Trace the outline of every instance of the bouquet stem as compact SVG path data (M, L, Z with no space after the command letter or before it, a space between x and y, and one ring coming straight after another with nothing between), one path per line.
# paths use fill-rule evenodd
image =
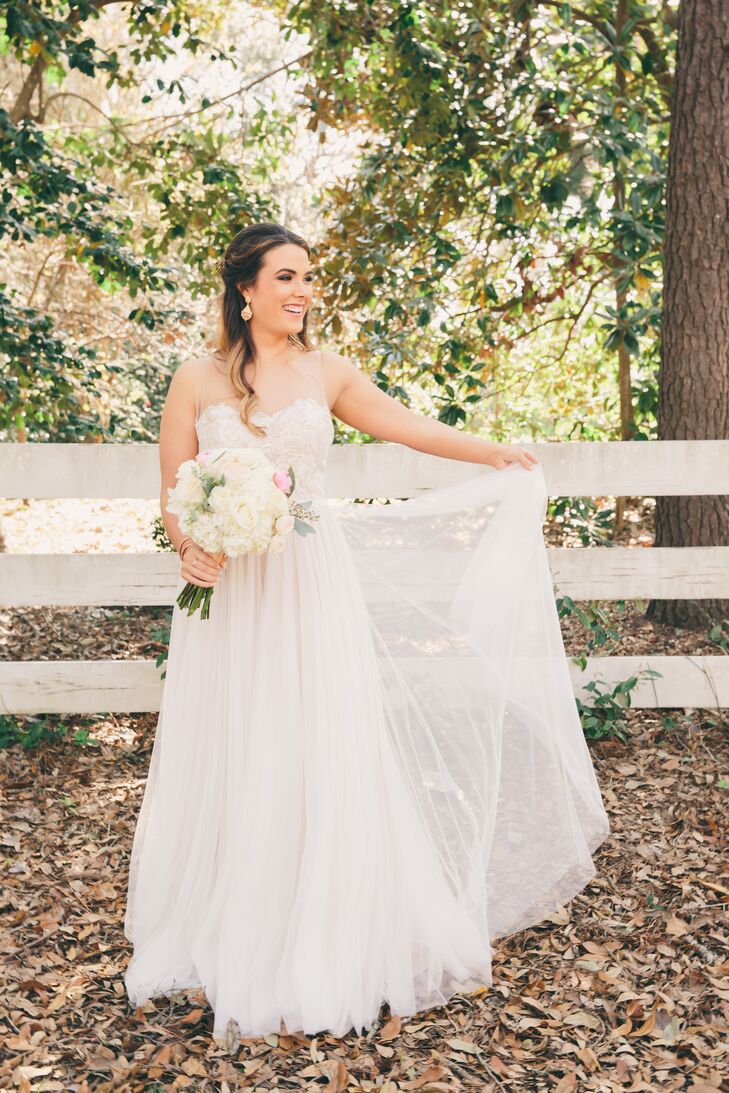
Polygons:
M210 603L214 587L202 587L188 581L178 596L176 602L182 610L186 609L189 617L199 608L201 621L209 618ZM221 551L212 555L219 564L226 557L225 552Z

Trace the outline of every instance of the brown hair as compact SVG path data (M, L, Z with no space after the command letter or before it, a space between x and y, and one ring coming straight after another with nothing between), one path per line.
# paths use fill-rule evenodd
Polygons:
M259 435L266 435L266 429L248 420L258 401L258 396L244 374L244 367L255 358L255 346L248 322L242 318L240 313L246 302L238 286L247 287L254 282L262 265L264 254L273 247L288 243L302 247L311 260L311 249L302 237L277 223L265 221L252 224L240 231L229 244L218 266L224 286L220 299L216 344L217 354L225 360L230 383L241 396L240 412L243 423ZM288 335L290 343L310 352L313 348L308 338L307 329L309 314L307 309L301 333Z

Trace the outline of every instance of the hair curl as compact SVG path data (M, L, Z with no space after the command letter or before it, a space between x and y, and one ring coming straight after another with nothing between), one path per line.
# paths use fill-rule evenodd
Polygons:
M224 286L220 299L217 332L217 355L225 361L229 380L233 389L241 395L240 411L241 419L246 426L258 435L266 435L266 430L249 419L258 401L258 395L244 375L246 364L255 360L255 346L248 322L242 319L240 312L245 302L242 290L255 282L266 252L273 247L288 243L302 247L311 259L311 251L308 243L299 235L275 222L262 221L252 224L240 231L231 241L216 265ZM304 315L302 331L298 334L288 336L290 343L308 351L313 349L308 337L307 330L309 310Z

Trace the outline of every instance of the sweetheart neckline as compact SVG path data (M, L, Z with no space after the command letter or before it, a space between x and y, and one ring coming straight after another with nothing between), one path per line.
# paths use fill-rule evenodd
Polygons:
M296 398L289 403L270 413L262 410L253 412L250 417L251 422L258 417L263 417L271 420L299 403L310 402L322 408L331 420L331 409L319 400L311 396L301 396ZM195 420L196 427L208 410L215 407L221 406L230 410L238 415L238 411L233 407L224 402L210 403L204 408ZM242 420L239 424L243 425Z

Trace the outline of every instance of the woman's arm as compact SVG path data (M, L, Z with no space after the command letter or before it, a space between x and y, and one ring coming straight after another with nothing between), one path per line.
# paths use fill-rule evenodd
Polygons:
M496 443L469 434L444 423L412 411L399 401L383 392L349 359L331 350L324 350L327 379L335 395L331 408L334 415L347 424L378 439L399 443L423 452L447 458L489 465L501 470L512 462L519 462L528 469L540 460L518 445Z
M167 510L168 490L176 485L176 471L183 461L197 457L198 443L194 425L195 403L193 359L180 364L171 378L160 420L159 447L160 473L160 508L162 520L167 535L176 551L185 536L180 529L177 517Z
M174 549L178 551L182 540L186 537L180 528L177 516L167 510L168 490L176 485L176 472L181 463L198 455L199 447L195 425L195 370L197 362L194 358L179 364L170 381L160 422L159 450L161 487L160 492L160 508L163 524ZM180 574L188 581L206 587L214 584L226 563L221 566L214 557L193 541L186 549L181 563Z

